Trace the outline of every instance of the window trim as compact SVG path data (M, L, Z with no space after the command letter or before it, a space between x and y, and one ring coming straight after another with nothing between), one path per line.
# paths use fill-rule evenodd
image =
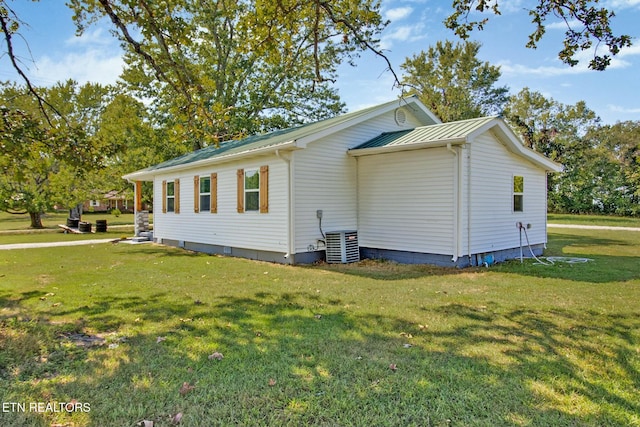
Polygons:
M198 178L198 203L200 212L209 212L211 209L211 176L204 175L199 177ZM202 184L204 180L209 180L209 191L207 192L202 191ZM209 203L202 203L202 196L209 196Z
M244 193L244 206L246 212L260 212L260 193L261 187L260 178L261 178L259 169L246 169L244 172L244 183L243 187ZM256 188L247 188L247 176L252 178L256 175L258 180ZM255 208L249 208L248 198L249 194L257 194L257 203L255 204Z
M175 181L167 181L166 184L166 193L165 191L166 207L165 212L169 213L171 212L175 213ZM174 201L170 204L170 200ZM170 188L171 189L171 193L173 194L170 194Z
M171 213L180 214L180 180L177 178L172 181L162 180L162 213ZM169 210L169 200L173 198L173 210ZM169 194L169 184L172 184L173 192L172 196Z
M524 212L524 175L513 175L512 180L512 211L515 213L519 213ZM517 187L517 181L521 181Z

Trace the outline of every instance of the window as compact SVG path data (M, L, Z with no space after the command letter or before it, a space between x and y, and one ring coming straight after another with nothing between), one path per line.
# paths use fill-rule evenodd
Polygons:
M175 210L175 183L173 182L167 182L166 185L166 211L169 212L174 212Z
M100 206L100 202L97 200L90 200L90 207L98 207Z
M172 182L162 181L162 212L165 213L169 212L180 213L180 183L179 179L176 179Z
M209 211L211 204L211 182L210 177L201 177L199 181L199 201L200 211Z
M242 213L248 211L258 211L261 213L269 213L269 207L268 184L269 166L261 166L259 170L253 169L251 170L237 169L237 212Z
M523 196L524 190L524 176L513 176L513 212L523 212L524 204Z
M194 176L194 213L205 212L217 213L217 173L213 173L208 176Z
M245 211L259 211L260 191L260 176L258 170L249 170L245 171L244 182L244 187Z

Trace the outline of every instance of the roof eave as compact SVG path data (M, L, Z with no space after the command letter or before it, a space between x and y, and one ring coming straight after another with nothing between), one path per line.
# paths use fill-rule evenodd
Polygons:
M153 181L154 177L158 175L170 173L177 171L191 169L228 162L247 157L272 153L283 150L292 151L298 148L296 139L287 142L245 151L212 157L188 163L171 166L155 169L144 169L121 176L125 179L131 182L138 181Z
M467 139L463 137L455 137L457 138L444 139L433 141L428 141L406 144L388 145L380 147L374 147L348 150L348 154L351 156L356 157L379 154L394 152L409 151L423 149L445 147L449 145L461 145L466 143Z

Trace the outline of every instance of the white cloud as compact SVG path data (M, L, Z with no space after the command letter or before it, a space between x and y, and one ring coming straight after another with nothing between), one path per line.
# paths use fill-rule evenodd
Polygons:
M618 113L629 114L640 114L640 107L632 108L624 107L616 105L610 104L606 106L610 111Z
M413 7L398 7L400 8L395 8L387 10L383 13L385 18L392 21L400 20L410 16L413 11Z
M406 42L411 42L423 39L427 36L424 31L424 24L420 23L416 23L415 25L407 25L390 28L391 32L384 34L381 39L380 45L383 50L389 50L395 41Z
M554 29L563 30L567 30L569 26L569 28L574 28L574 29L579 26L584 26L577 20L571 20L567 22L563 21L560 21L554 22L547 24L545 24L545 28L551 30L556 30Z
M79 46L95 45L106 46L114 45L115 41L114 37L107 33L105 31L102 27L96 27L91 31L86 31L80 36L76 36L70 37L64 42L66 46L72 47Z
M120 54L109 54L103 51L95 49L85 51L68 53L59 58L52 58L48 56L43 57L37 60L38 68L33 71L33 79L39 84L50 85L56 82L71 79L75 80L81 84L88 82L104 84L111 84L115 83L122 72L124 63Z
M514 63L509 60L500 61L497 65L501 67L501 73L506 76L526 76L553 77L595 72L588 67L590 60L593 59L595 50L594 48L576 53L575 58L580 62L572 67L559 61L558 59L554 59L552 65L545 65L533 66ZM628 68L632 66L632 63L622 58L640 54L640 46L633 46L622 50L618 55L611 58L611 62L607 69L610 70ZM607 52L601 48L599 54L603 55Z
M609 8L614 10L614 11L627 8L631 8L635 7L640 6L640 0L611 0L606 2L605 7Z

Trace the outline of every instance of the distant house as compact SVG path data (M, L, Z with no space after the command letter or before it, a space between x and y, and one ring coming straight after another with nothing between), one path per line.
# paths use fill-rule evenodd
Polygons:
M193 250L287 263L309 263L326 258L331 262L353 261L363 257L383 258L409 263L428 263L451 266L477 265L491 258L498 261L519 255L521 226L526 228L529 241L536 254L540 255L546 242L546 173L560 171L562 166L525 147L501 117L487 117L444 124L415 97L409 97L311 124L222 143L129 174L124 177L133 182L150 181L154 183L154 236L157 242Z
M85 201L83 205L83 212L110 212L115 209L117 209L124 213L125 212L134 212L134 206L132 197L127 195L123 192L112 190L99 198Z

